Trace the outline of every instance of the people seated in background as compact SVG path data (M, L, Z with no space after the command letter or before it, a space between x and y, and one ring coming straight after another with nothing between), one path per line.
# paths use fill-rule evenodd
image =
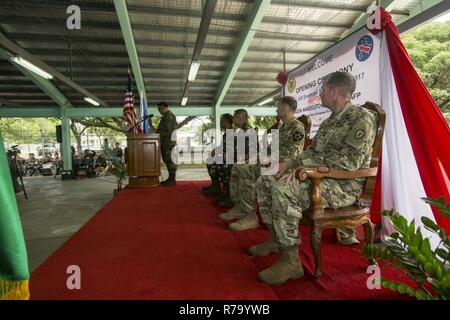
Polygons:
M43 155L43 157L41 161L43 162L41 163L47 163L52 161L52 159L51 154L50 154L47 152L46 151Z
M354 76L345 72L334 72L325 78L320 96L323 106L331 110L332 114L320 126L312 144L298 157L287 158L280 162L276 179L266 176L261 176L257 183L257 194L259 207L262 219L270 231L270 236L267 241L249 248L249 252L253 255L264 256L274 252L280 252L281 258L278 262L258 274L258 278L262 281L269 284L281 284L290 279L296 279L302 277L304 273L298 254L298 246L301 242L298 227L303 211L309 208L311 183L309 181L299 182L295 176L296 168L324 166L341 170L354 170L369 167L372 147L376 132L376 116L367 110L351 103L351 97L355 89L356 84ZM321 193L324 207L336 208L351 205L359 199L365 179L351 179L345 180L323 179ZM343 228L338 231L339 242L343 244L357 243L354 230L350 228Z
M123 151L121 147L120 146L119 142L115 142L115 146L113 150L113 151L115 157L122 158L123 154Z
M257 205L256 183L261 174L261 166L258 164L247 164L243 165L236 165L237 169L233 169L232 189L235 190L233 197L234 207L226 213L219 215L222 220L228 220L239 219L235 222L230 224L229 228L234 231L240 231L257 228L259 225L256 213ZM283 123L278 132L279 136L279 160L286 158L296 157L303 151L305 135L304 125L296 119L294 115L297 108L297 101L291 97L282 97L277 104L277 116ZM274 126L273 129L278 128ZM281 122L277 120L277 123Z
M222 142L216 149L211 152L211 158L206 162L215 162L206 165L208 173L211 178L211 185L203 188L202 193L208 196L221 196L219 200L220 201L230 202L229 196L230 182L231 171L233 164L226 164L226 130L232 129L233 125L233 116L227 113L220 116L220 126L224 133L222 138ZM215 156L223 155L221 163L216 163ZM222 190L221 184L223 184L223 188Z
M38 160L35 158L35 154L33 153L29 153L28 156L27 162L35 162Z
M59 162L61 159L58 152L55 152L54 155L54 160L55 162Z

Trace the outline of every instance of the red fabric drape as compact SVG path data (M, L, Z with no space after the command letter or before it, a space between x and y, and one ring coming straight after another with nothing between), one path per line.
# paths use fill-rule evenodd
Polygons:
M428 197L436 197L443 196L448 203L450 199L448 177L450 177L450 129L442 113L415 69L405 47L402 43L397 29L389 13L381 7L382 30L374 30L374 34L384 31L388 47L391 65L406 127L424 188ZM450 230L450 222L433 208L435 219L440 226L445 228L448 235Z

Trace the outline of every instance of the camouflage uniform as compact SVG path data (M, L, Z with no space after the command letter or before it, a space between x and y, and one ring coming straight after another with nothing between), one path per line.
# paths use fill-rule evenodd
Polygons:
M376 122L376 115L363 108L349 103L339 112L333 112L330 117L321 124L311 146L298 157L285 159L290 170L300 166L309 167L322 165L341 170L354 170L369 167L371 150L375 136ZM273 177L263 176L258 180L257 187L258 202L263 222L274 227L276 237L278 242L285 246L294 246L300 244L300 235L298 231L298 225L302 215L302 211L310 207L310 191L311 185L309 181L302 182L295 186L291 183L287 183L275 180ZM324 206L334 208L350 205L356 202L361 194L365 178L343 180L322 179L322 197ZM342 234L347 231L341 230Z
M216 158L217 157L221 156L222 150L223 148L223 163L217 163L217 161L212 158L209 160L214 160L215 162L211 164L206 165L207 169L212 181L218 181L223 183L227 189L230 185L230 180L233 164L226 164L225 154L226 152L226 134L223 134L222 140L222 144L216 149ZM220 150L220 155L217 151Z
M167 112L163 114L160 122L156 131L160 135L161 151L163 161L166 165L168 169L170 175L175 175L177 168L176 164L172 161L171 153L176 144L176 141L172 141L171 139L173 131L176 130L177 124L175 115L171 111L167 111Z
M239 203L244 214L252 214L256 213L257 198L256 189L256 183L258 178L260 177L261 169L257 164L244 164L242 165L234 165L231 175L231 200L235 203ZM304 126L301 122L294 118L281 126L279 130L279 154L280 160L289 157L296 157L303 151L305 134Z

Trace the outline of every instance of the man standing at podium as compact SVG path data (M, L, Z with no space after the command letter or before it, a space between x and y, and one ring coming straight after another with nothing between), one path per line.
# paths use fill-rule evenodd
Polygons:
M173 161L171 155L172 151L176 144L176 141L172 141L171 137L173 132L177 129L177 124L175 115L170 111L167 103L163 101L157 104L158 110L162 116L161 120L158 126L156 131L160 136L161 147L162 161L166 164L169 174L169 178L162 182L161 183L162 186L172 186L176 184L176 174L177 166Z

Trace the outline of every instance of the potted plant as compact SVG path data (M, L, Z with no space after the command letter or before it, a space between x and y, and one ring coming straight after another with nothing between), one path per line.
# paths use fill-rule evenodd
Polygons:
M385 238L384 245L380 246L365 245L364 252L367 257L376 261L393 266L416 284L415 288L405 283L397 282L382 278L381 285L386 288L414 297L420 300L448 300L450 297L450 270L448 266L450 259L449 248L450 250L450 237L447 236L445 229L440 227L426 216L421 218L425 228L437 235L440 239L439 245L433 250L430 244L429 238L424 238L421 231L420 227L416 228L414 221L408 223L405 218L392 210L381 213L389 218L395 230L392 234ZM437 199L429 198L422 198L425 202L437 208L440 214L450 220L450 203L445 203L443 196Z
M112 174L116 177L117 183L117 189L114 190L114 195L121 191L123 188L123 182L124 182L126 178L127 172L126 164L120 159L118 161L112 162L111 168L110 170Z
M106 145L103 150L103 154L107 163L107 172L113 174L116 178L117 185L117 189L114 189L113 194L115 195L123 189L123 184L126 178L127 174L127 167L125 163L122 158L117 156L113 150Z

